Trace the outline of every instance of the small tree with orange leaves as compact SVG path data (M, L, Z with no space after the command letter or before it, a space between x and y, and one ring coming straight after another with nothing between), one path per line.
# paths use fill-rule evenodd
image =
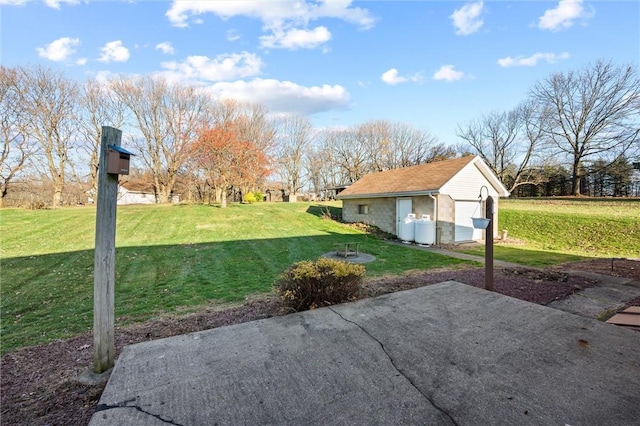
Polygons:
M266 154L254 143L240 138L236 126L232 123L225 123L211 127L207 127L200 130L197 138L191 149L191 157L195 164L203 173L208 183L214 190L216 194L216 200L220 202L222 208L226 207L227 192L228 188L234 185L238 186L245 185L254 186L260 183L268 174L268 160Z

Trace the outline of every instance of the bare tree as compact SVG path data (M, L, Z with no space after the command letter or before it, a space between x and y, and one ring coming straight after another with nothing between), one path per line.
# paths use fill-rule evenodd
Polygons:
M390 122L386 120L375 120L357 126L353 129L356 139L356 143L363 145L368 154L369 172L374 172L410 166L425 163L431 160L432 151L438 143L438 139L427 131L417 129L406 123L400 122Z
M437 143L430 148L427 156L426 160L420 163L427 163L446 160L451 159L458 157L458 153L455 146L446 145L443 143Z
M20 107L20 88L18 84L18 72L14 69L0 67L0 133L2 140L2 146L0 154L0 207L2 207L10 185L15 178L25 167L27 161L34 151L34 146L25 134L25 122L26 118L23 111Z
M355 129L348 129L346 130L336 130L327 132L324 136L326 145L330 146L332 151L331 155L338 169L339 182L342 183L354 182L370 172L369 152L364 144L359 143Z
M554 148L570 157L572 169L572 195L580 195L581 171L583 161L604 152L615 150L621 155L638 142L640 135L640 84L637 68L631 65L619 66L602 60L576 71L570 71L565 74L557 73L536 84L531 91L531 97L550 111L549 120L545 133Z
M120 128L124 122L126 108L107 84L103 84L96 80L86 80L80 91L78 116L79 128L83 138L79 148L87 157L89 169L89 181L94 198L97 196L97 184L99 151L101 140L101 126L108 126Z
M313 143L314 133L313 125L308 118L301 116L287 116L281 118L278 122L277 143L277 158L280 174L287 183L290 194L295 194L301 190L304 183L303 179L305 154L308 152Z
M314 143L304 154L304 161L303 161L305 173L312 189L314 193L318 194L329 185L326 184L323 178L325 176L324 169L325 164L322 149L317 148Z
M197 129L207 121L210 111L210 99L206 94L193 87L176 85L170 85L165 79L153 77L143 77L139 78L122 78L111 83L120 101L124 103L133 114L144 140L140 146L141 156L151 173L159 203L169 202L180 169L189 156L189 145L195 140Z
M335 144L338 138L339 131L325 129L319 132L314 141L314 145L311 150L307 153L306 157L305 167L308 175L316 192L320 192L323 189L336 186L345 181L340 172L339 162L336 159L336 153Z
M417 129L405 123L398 122L391 124L390 139L391 137L394 156L394 161L393 168L406 167L426 163L433 161L435 155L442 153L443 149L439 145L437 137L426 131Z
M326 130L322 132L318 140L316 156L324 158L326 163L334 164L334 167L324 167L321 176L325 186L334 186L339 183L354 182L366 174L425 163L439 159L455 157L455 150L446 148L443 144L438 143L438 139L427 131L417 129L408 124L400 122L391 122L384 120L375 120L343 130Z
M354 143L360 145L365 150L367 157L367 172L377 172L392 169L397 167L397 142L392 134L393 131L391 122L384 120L374 120L352 127L351 132L355 138Z
M518 186L532 182L527 178L535 175L529 174L531 161L536 148L540 144L545 117L543 110L536 109L532 102L526 102L507 112L492 112L463 126L459 125L456 134L468 144L472 152L479 154L504 185L512 191Z
M387 170L394 167L395 159L395 155L391 133L391 125L388 121L382 120L374 120L353 127L348 131L353 144L357 144L365 154L366 158L366 172L375 172Z
M38 143L40 149L36 158L39 162L42 174L51 181L53 189L52 207L59 207L62 203L67 170L71 167L70 151L75 145L76 141L75 137L77 128L76 113L78 94L77 84L62 73L41 67L29 68L16 68L20 89L20 105L27 118L25 132Z

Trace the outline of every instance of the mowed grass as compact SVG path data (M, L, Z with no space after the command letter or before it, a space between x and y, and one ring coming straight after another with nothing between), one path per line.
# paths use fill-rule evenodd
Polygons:
M459 265L467 262L384 242L355 229L321 217L326 208L339 212L339 202L328 206L305 203L260 203L251 205L231 205L225 209L202 205L148 206L119 206L117 214L115 311L117 325L139 322L167 313L188 313L207 306L242 302L248 297L270 293L278 275L293 263L305 259L315 259L332 249L334 243L352 241L361 243L364 250L378 259L366 265L368 275L399 274L409 271ZM95 208L86 208L30 211L14 209L0 210L1 352L69 337L90 330L93 322L93 283L95 220Z
M510 238L521 240L525 245L495 245L494 254L497 259L535 266L544 266L595 257L609 258L614 257L640 258L640 200L610 200L586 199L500 199L499 221L499 230L506 229ZM483 254L484 248L464 251L475 254Z

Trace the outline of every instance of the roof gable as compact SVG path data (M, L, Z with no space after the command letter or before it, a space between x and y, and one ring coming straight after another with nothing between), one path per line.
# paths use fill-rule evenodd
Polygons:
M479 157L471 156L467 156L459 158L407 167L369 174L354 183L339 194L338 198L353 198L357 196L386 196L407 193L437 191L466 166Z

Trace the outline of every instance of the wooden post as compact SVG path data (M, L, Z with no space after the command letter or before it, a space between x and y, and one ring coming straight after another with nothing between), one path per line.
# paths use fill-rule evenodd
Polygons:
M486 200L486 208L485 217L490 220L485 232L485 290L494 291L493 268L494 267L493 262L494 258L493 249L494 223L493 224L494 199L489 195Z
M107 174L108 145L120 146L122 131L111 127L103 126L99 158L95 243L94 274L94 353L93 372L99 374L113 368L115 357L114 325L115 256L116 210L117 203L118 175Z

